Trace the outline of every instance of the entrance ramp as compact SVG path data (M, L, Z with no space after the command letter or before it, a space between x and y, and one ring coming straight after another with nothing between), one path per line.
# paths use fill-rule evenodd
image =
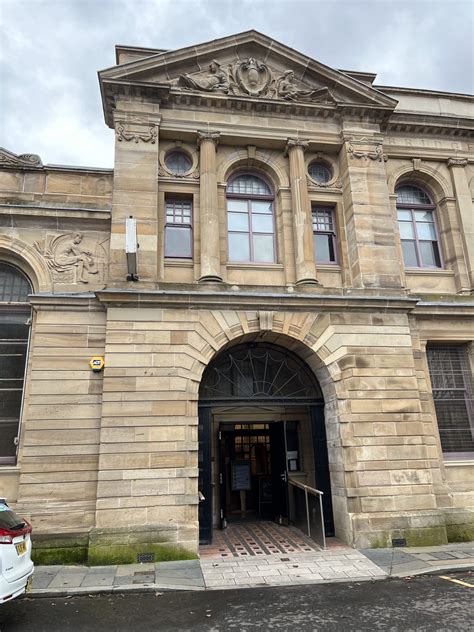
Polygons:
M270 521L247 521L229 524L225 530L219 531L214 529L212 545L200 545L200 555L201 559L255 558L278 554L308 553L320 550L319 546L296 527L279 525Z

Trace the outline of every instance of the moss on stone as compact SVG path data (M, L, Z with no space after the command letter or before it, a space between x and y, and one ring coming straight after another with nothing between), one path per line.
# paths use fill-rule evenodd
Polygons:
M40 548L33 546L32 553L32 558L35 564L40 565L65 565L84 564L87 560L87 547L82 546L62 547L50 547Z
M379 532L375 538L371 541L371 548L388 548L392 546L392 539L405 539L407 547L420 547L446 544L448 543L445 526L435 526L431 527L399 529L394 532Z
M452 543L459 542L469 542L474 541L474 522L470 524L448 524L446 527L447 532L448 542Z
M153 553L155 562L197 559L196 553L174 544L164 544L150 543L148 544L126 544L122 545L118 544L107 546L93 546L89 547L87 562L90 566L136 563L138 554Z

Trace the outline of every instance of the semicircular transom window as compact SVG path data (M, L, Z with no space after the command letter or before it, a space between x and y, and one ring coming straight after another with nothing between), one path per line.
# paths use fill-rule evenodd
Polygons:
M227 204L228 242L228 257L230 262L254 263L275 263L276 257L275 222L273 201L274 197L270 186L259 176L252 174L241 174L230 181L226 190Z
M397 203L403 204L428 205L432 205L432 202L428 195L424 190L419 187L412 185L404 185L397 187L396 191L397 197Z
M267 184L260 177L250 174L246 174L235 177L229 184L227 188L227 192L233 194L254 195L273 196L272 192Z
M32 290L30 283L24 274L15 268L15 267L5 263L0 263L0 302L28 302L28 296Z
M166 155L165 160L165 164L168 170L173 173L178 175L182 175L190 171L192 165L192 161L190 157L184 152L180 151L171 151Z
M330 181L332 176L331 171L326 165L320 162L312 162L308 167L308 173L312 180L320 184L325 184Z
M314 376L305 363L292 353L282 348L269 344L261 343L255 346L239 345L221 354L205 369L200 388L200 400L239 401L241 402L263 400L275 403L292 400L307 401L322 400L321 390Z

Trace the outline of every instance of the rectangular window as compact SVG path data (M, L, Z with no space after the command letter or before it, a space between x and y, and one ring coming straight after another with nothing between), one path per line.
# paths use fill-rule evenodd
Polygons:
M23 316L17 318L6 316L2 318L0 314L0 464L14 464L16 460L16 440L18 433L22 400L26 359L28 344L29 326L24 324L27 317Z
M334 209L330 208L324 208L312 205L313 242L314 244L315 258L317 263L337 263L336 246L336 234L334 213Z
M422 210L404 209L398 208L397 212L400 235L405 266L407 267L430 268L440 268L442 267L433 212L429 210Z
M165 257L170 258L192 258L192 200L183 198L167 198L165 202Z
M472 374L469 362L467 347L459 345L448 345L438 346L433 345L427 347L427 357L439 431L443 452L452 454L474 453L473 400L473 393Z

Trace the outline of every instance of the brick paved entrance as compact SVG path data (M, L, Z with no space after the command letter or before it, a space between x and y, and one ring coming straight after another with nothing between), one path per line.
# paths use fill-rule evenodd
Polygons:
M251 521L230 524L225 530L213 530L213 543L209 545L201 545L200 550L200 559L217 558L225 559L235 557L240 558L278 554L288 554L318 551L320 547L299 530L293 527L281 526L269 521Z
M213 534L213 544L200 547L201 568L206 588L230 588L240 586L284 585L314 583L329 581L343 581L349 579L372 579L384 577L386 573L359 552L330 537L327 542L328 548L323 550L296 528L283 526L267 521L232 523L225 531L215 530Z

